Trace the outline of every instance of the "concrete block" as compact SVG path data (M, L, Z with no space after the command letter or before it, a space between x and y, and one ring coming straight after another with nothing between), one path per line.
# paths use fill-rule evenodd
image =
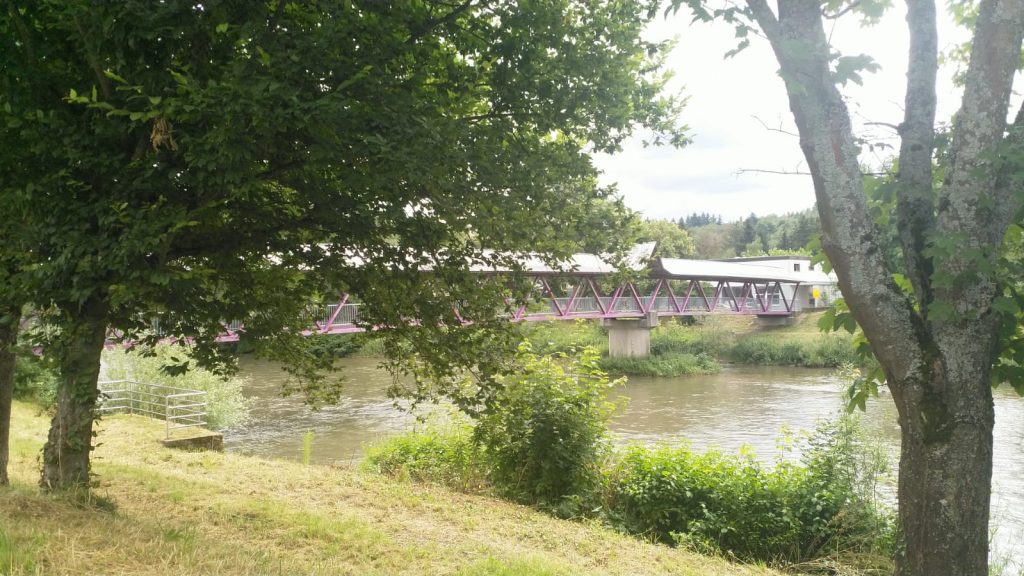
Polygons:
M219 433L209 432L186 437L176 438L169 438L162 441L164 446L170 448L195 451L214 451L223 452L223 435Z

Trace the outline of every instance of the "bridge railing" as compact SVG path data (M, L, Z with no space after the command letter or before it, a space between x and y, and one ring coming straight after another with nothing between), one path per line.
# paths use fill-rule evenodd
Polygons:
M610 291L600 289L599 282L592 277L581 277L562 282L549 282L549 277L537 276L534 285L534 301L513 312L512 319L516 321L536 321L557 319L641 317L652 311L662 316L689 316L711 314L786 315L794 313L797 283L685 279L649 279L640 284L625 283ZM348 295L341 295L338 302L310 306L304 318L310 326L303 334L363 332L363 328L357 324L360 318L360 303L349 301ZM237 340L239 332L245 328L242 321L225 322L221 341ZM164 336L156 319L152 324L157 335Z
M98 410L102 413L125 413L145 416L165 421L165 435L169 439L175 430L205 427L207 412L207 395L205 391L155 384L142 383L132 380L99 381L100 398Z

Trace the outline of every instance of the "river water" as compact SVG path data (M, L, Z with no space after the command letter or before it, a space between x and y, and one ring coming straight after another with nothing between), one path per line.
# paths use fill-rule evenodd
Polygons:
M714 447L732 453L747 445L765 462L798 457L797 451L780 448L782 439L815 429L816 423L841 411L843 383L831 371L794 368L728 367L717 375L668 378L631 377L627 385L616 393L624 398L611 426L618 442L688 441L696 450ZM275 364L244 359L241 374L249 379L244 392L254 401L250 424L225 432L225 446L229 451L275 458L301 459L304 434L312 432L311 462L327 464L358 459L365 444L418 426L414 417L397 409L385 391L392 377L377 367L377 359L356 357L341 361L347 380L341 403L315 411L305 407L299 397L282 398L279 393L286 374ZM993 558L1004 558L1016 565L1005 574L1024 572L1024 401L1006 386L995 391L996 416L993 491ZM871 437L878 438L893 456L894 469L899 445L899 430L892 400L884 395L869 404L863 421Z

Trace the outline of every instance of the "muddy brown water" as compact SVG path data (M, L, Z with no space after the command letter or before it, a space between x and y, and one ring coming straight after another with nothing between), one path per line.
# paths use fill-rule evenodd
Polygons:
M761 459L770 463L779 458L798 458L799 442L791 443L788 449L781 447L786 437L798 437L841 409L843 383L832 371L796 368L731 366L716 375L666 378L633 377L616 394L624 398L611 426L618 442L688 442L695 449L717 448L731 453L748 446ZM341 362L347 381L341 403L314 412L297 397L282 398L279 392L286 376L276 364L244 359L241 374L249 379L244 393L254 400L250 423L225 433L225 447L229 451L275 458L301 460L304 433L312 432L311 462L324 464L351 461L360 457L364 445L418 426L414 417L398 409L385 392L392 378L378 367L374 358L348 358ZM995 391L996 416L993 491L994 557L1012 562L1005 575L1024 570L1024 401L1006 386ZM879 438L894 457L898 453L899 431L892 399L884 396L870 403L863 422L872 437ZM443 407L427 408L443 412Z

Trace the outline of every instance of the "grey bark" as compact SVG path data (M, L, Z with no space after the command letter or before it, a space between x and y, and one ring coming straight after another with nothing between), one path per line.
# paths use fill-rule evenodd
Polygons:
M20 310L16 307L5 309L0 309L0 485L9 485L8 468L12 402L13 397L15 357L14 348L17 338L20 321Z
M56 411L51 422L48 440L44 447L41 486L47 490L59 490L90 486L90 458L96 402L98 397L97 383L100 369L100 357L104 347L107 325L106 304L99 300L90 300L85 303L74 321L67 324L56 351L60 370L60 383L56 401Z
M999 288L995 279L977 270L994 263L1003 234L1019 206L989 159L1003 141L1008 99L1024 26L1024 3L1019 0L983 0L979 14L963 104L952 145L953 163L946 183L937 194L931 181L936 65L935 1L907 0L911 48L898 192L900 239L919 309L896 287L884 262L866 202L849 114L829 71L829 51L818 0L779 0L777 18L764 0L747 0L748 7L770 42L780 64L804 153L810 167L822 223L822 244L837 273L843 295L883 367L898 410L902 435L899 488L901 546L896 559L898 575L986 575L994 413L989 378L996 347L996 316L989 307ZM959 246L945 252L928 253L925 246L937 239L954 240ZM928 313L938 300L956 312L951 316ZM936 283L936 269L946 278Z

